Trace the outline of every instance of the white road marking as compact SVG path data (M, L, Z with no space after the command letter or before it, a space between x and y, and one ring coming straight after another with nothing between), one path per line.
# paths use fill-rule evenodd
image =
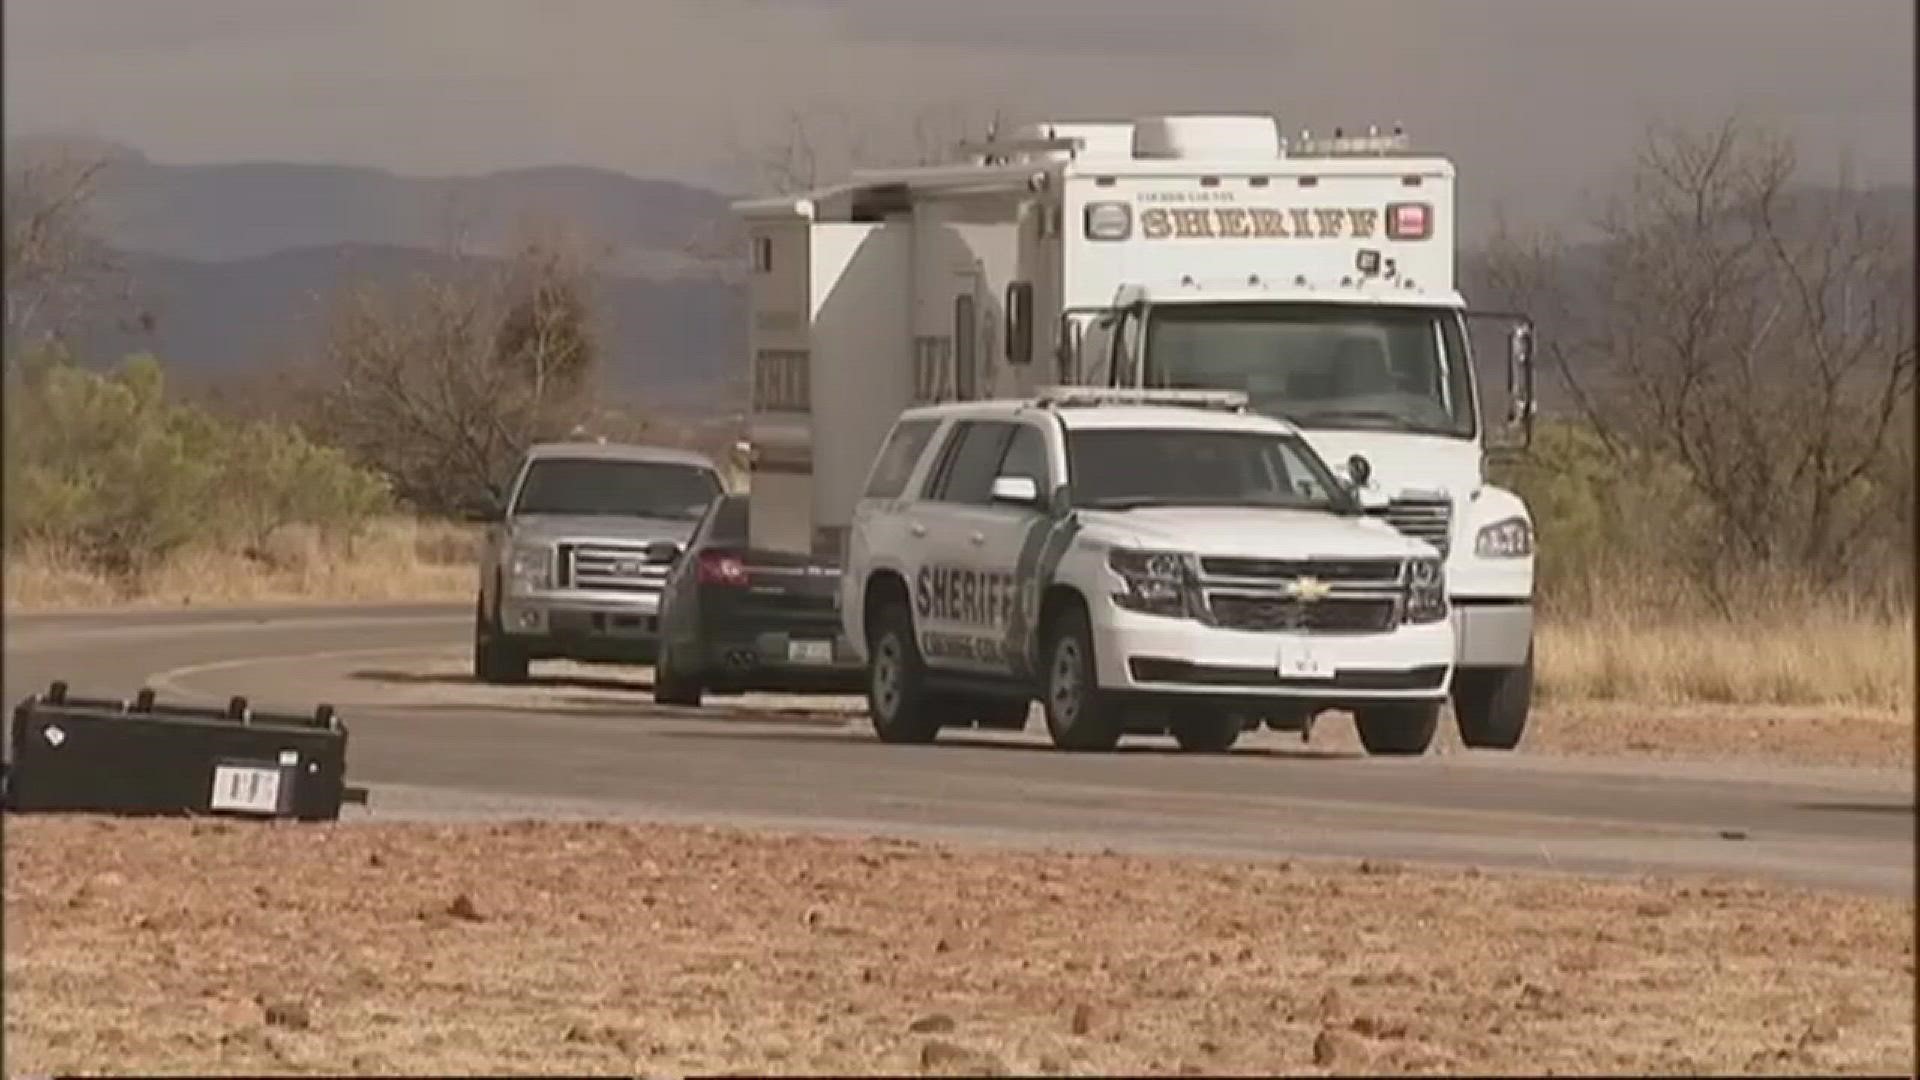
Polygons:
M340 650L248 657L176 667L150 676L146 683L158 693L163 692L184 697L217 700L225 695L212 695L187 687L182 680L214 672L266 665L348 659L436 651L416 644L375 649Z

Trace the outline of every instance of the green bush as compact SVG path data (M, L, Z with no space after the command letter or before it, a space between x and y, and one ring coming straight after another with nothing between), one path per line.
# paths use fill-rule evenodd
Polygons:
M351 466L340 452L311 443L299 430L257 423L239 426L168 398L161 363L149 356L133 357L110 375L85 370L56 355L41 355L9 372L5 396L5 533L8 544L30 542L62 547L91 566L116 575L135 575L189 544L256 547L275 528L296 523L349 532L391 505L384 483L372 473Z

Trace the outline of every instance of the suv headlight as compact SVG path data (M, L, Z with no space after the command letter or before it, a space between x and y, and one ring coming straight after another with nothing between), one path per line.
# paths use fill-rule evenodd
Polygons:
M512 548L508 569L508 580L516 591L527 591L550 587L552 583L552 547L540 544L515 543Z
M1481 528L1476 535L1475 552L1477 556L1495 558L1518 558L1532 555L1534 548L1533 530L1529 521L1522 517L1512 517Z
M1115 603L1130 611L1176 618L1190 617L1193 609L1190 603L1192 574L1189 557L1185 553L1114 548L1108 552L1108 567L1122 579L1124 588L1111 594Z
M1431 623L1446 619L1448 612L1443 561L1436 557L1414 558L1407 563L1408 587L1406 621L1410 623Z

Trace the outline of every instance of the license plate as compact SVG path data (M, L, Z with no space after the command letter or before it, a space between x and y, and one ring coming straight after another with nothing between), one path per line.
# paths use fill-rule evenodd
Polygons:
M830 664L834 657L833 641L791 640L788 644L788 657L790 662L801 664Z
M215 767L210 803L211 810L267 815L273 815L278 811L282 774L277 768L222 765Z
M1277 660L1277 674L1285 679L1332 679L1335 673L1331 664L1316 654L1310 644L1301 643L1281 646Z

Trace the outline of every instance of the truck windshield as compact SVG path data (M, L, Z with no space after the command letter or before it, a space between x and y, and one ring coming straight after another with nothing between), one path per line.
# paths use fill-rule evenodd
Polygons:
M531 463L514 507L514 514L595 515L697 520L721 489L712 471L687 464L583 458L542 458Z
M1103 428L1070 431L1066 442L1073 506L1092 509L1126 509L1153 506L1256 506L1353 512L1349 499L1320 458L1300 439L1256 432L1142 428Z
M1476 429L1467 352L1457 320L1449 312L1420 307L1337 304L1181 304L1156 305L1148 318L1144 379L1149 387L1243 389L1256 411L1289 419L1303 428L1392 430L1472 438Z

